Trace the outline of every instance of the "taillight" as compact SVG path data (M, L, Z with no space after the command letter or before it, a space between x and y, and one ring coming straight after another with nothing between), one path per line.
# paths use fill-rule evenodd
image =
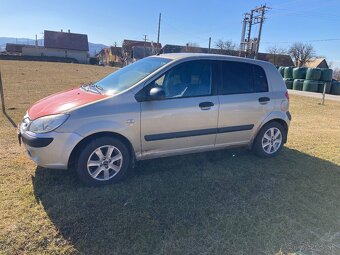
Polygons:
M285 93L286 100L287 99L289 102L289 95L287 90Z

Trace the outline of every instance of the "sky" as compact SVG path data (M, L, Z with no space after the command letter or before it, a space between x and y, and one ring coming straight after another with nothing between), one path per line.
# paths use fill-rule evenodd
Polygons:
M317 55L325 57L336 66L340 67L340 23L340 0L245 0L228 1L216 0L203 1L185 0L143 0L126 0L120 1L98 0L94 1L82 0L60 0L56 1L46 0L21 1L17 0L0 0L0 37L34 38L37 33L39 39L43 37L43 30L71 30L71 32L87 34L90 42L111 45L115 43L119 46L124 39L143 40L145 34L150 41L157 41L158 14L162 13L160 42L164 45L169 44L184 45L189 42L198 44L202 47L208 47L208 38L212 37L212 46L218 39L231 40L239 44L241 34L243 14L255 7L265 3L271 8L266 14L266 18L263 28L260 51L264 52L271 46L286 48L295 42L302 42L311 43L314 47Z

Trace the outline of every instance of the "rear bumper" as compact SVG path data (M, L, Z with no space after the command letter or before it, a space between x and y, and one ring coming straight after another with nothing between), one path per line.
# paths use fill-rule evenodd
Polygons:
M290 122L292 119L292 117L289 111L287 111L286 114Z
M65 133L51 132L44 134L37 134L30 132L24 132L20 131L20 135L22 136L22 141L30 158L38 165L42 167L48 168L63 169L67 169L68 165L69 158L73 149L78 143L82 138L82 137L77 134L71 133Z

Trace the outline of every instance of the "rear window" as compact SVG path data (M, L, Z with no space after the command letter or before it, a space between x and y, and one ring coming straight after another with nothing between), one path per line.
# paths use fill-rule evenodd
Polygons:
M221 94L227 95L228 94L238 94L251 93L264 92L268 91L268 85L266 75L262 67L255 65L247 63L228 61L224 61L222 64L222 76L223 84Z

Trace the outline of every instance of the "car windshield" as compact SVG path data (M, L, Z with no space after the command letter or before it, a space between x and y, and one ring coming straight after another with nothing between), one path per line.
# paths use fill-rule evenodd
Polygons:
M100 80L94 84L97 88L101 90L101 92L105 94L114 95L123 91L129 88L134 85L141 80L164 65L171 61L171 59L169 59L158 57L149 57L138 61L123 68L111 74Z

